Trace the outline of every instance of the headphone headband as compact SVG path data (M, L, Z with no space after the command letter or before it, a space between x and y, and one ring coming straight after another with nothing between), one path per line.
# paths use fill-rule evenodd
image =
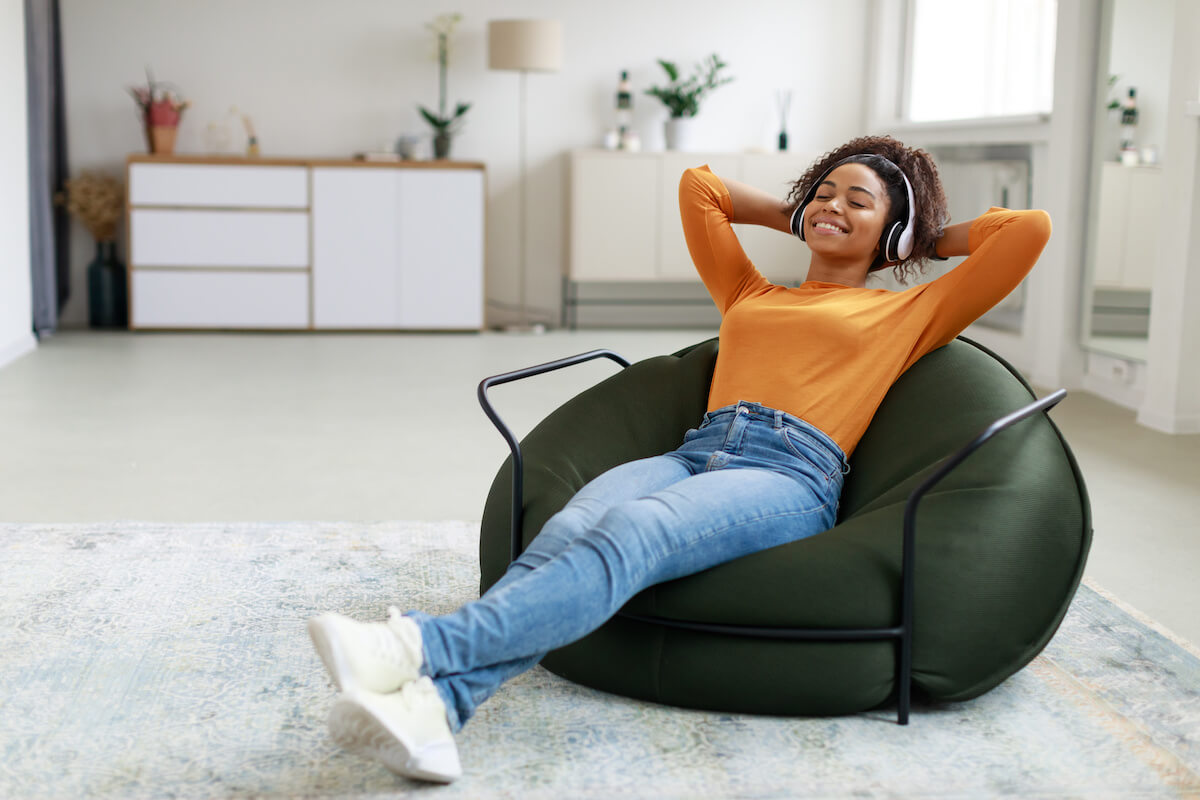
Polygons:
M805 242L804 226L807 207L814 199L820 186L833 170L846 163L862 163L863 156L871 156L879 158L896 168L903 180L906 190L908 205L907 221L896 221L885 230L880 239L880 249L886 262L902 261L910 256L912 252L915 227L915 199L912 187L905 173L896 164L880 154L868 153L859 153L840 160L827 169L809 188L801 202L794 211L790 222L792 233Z

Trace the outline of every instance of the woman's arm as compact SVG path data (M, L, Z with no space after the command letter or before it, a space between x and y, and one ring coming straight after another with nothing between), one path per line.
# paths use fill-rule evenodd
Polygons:
M766 192L736 180L722 179L730 197L733 213L731 222L760 225L790 234L790 222L791 212L787 202Z
M1043 211L993 208L976 219L949 227L935 249L943 256L968 255L967 259L937 279L912 289L929 312L927 325L914 350L914 360L924 353L948 342L1016 288L1035 264L1051 234L1051 218Z
M969 242L969 235L970 229L975 220L970 220L965 222L959 223L945 227L941 238L937 241L935 249L939 258L947 258L970 255Z
M732 193L725 183L705 167L685 170L679 183L679 205L683 230L688 249L698 273L722 314L748 292L769 284L756 269L742 248L732 225L736 220ZM742 200L743 213L756 204L743 195Z

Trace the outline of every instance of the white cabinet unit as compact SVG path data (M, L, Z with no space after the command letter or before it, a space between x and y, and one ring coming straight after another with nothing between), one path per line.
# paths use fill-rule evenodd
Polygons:
M613 309L610 319L646 325L712 321L681 309L711 310L712 305L699 280L684 241L678 206L678 184L684 169L707 164L719 178L739 180L783 198L810 163L811 157L785 153L730 154L726 153L634 153L600 150L583 150L572 153L571 168L570 258L564 284L564 307L567 323L574 326L580 306ZM778 283L800 283L808 273L809 257L807 246L795 237L758 226L736 225L735 230L747 255L767 278Z
M1098 226L1094 266L1094 283L1097 288L1150 290L1153 282L1153 268L1157 259L1158 243L1160 239L1162 168L1151 166L1127 167L1114 161L1102 164Z
M577 152L572 165L570 277L577 281L631 281L657 279L656 263L659 231L658 218L660 199L659 159L652 154L631 154L615 157L605 153L596 158Z
M577 282L699 282L682 233L678 205L678 183L684 169L707 164L718 177L739 180L783 198L811 161L806 155L782 154L627 153L618 151L584 150L573 153L571 176L571 232L569 280ZM747 254L765 276L778 281L802 281L808 269L809 249L795 237L756 226L734 226Z
M136 329L480 329L483 324L483 275L484 177L482 165L450 162L382 164L342 161L254 160L132 156L129 161L130 327Z

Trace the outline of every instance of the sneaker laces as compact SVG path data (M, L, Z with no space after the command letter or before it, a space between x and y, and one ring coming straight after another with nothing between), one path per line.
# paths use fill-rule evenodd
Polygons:
M364 627L363 631L368 633L367 641L374 657L396 665L405 666L410 665L412 658L411 649L406 647L397 630L393 628L396 617L391 615L388 622L385 626L370 625ZM391 607L389 614L397 609Z

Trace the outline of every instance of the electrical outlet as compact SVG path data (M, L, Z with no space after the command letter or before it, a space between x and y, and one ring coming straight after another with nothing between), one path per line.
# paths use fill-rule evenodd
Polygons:
M1124 384L1131 383L1133 373L1130 362L1120 359L1112 361L1111 367L1111 378L1116 382Z

